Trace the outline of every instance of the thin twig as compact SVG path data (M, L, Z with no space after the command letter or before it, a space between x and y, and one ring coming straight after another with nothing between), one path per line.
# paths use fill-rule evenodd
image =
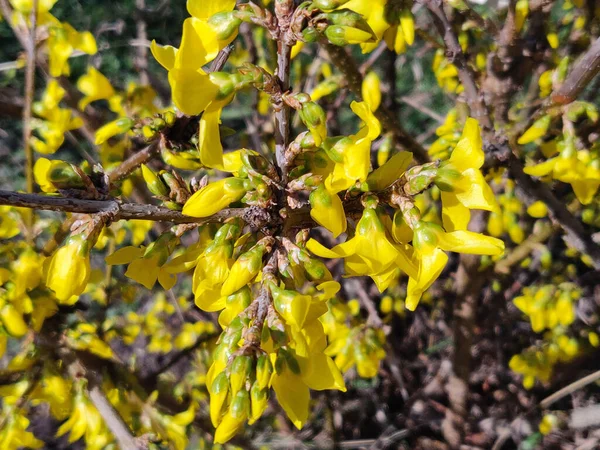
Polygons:
M597 371L568 385L551 395L542 400L539 405L542 409L546 409L552 404L559 400L588 385L595 382L600 379L600 371Z
M122 450L140 450L134 437L126 424L107 398L98 383L90 380L89 397L101 416Z
M282 94L290 90L290 78L291 46L286 37L289 27L290 20L294 9L294 4L293 0L277 0L275 6L275 10L279 25L280 38L277 42L277 71L276 75L279 82ZM282 182L285 186L288 177L287 162L285 156L285 152L289 144L290 136L290 107L284 102L275 106L275 150L277 166L281 176Z
M177 211L173 211L166 208L153 205L128 203L120 203L116 200L92 200L19 193L10 191L0 190L0 205L6 205L44 210L88 214L97 214L101 213L110 214L111 220L151 220L161 222L169 222L177 224L194 223L200 224L211 222L221 222L232 217L242 217L248 213L248 208L231 208L222 210L211 216L203 218L196 218L185 215Z

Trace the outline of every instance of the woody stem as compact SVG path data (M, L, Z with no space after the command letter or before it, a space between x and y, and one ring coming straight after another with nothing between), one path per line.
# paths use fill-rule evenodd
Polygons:
M290 90L290 75L291 47L288 37L289 26L291 17L294 9L294 0L277 0L275 6L275 11L279 25L279 38L277 42L277 71L276 75L280 85L282 94ZM282 184L286 185L288 176L287 163L285 157L285 152L289 144L290 138L290 108L285 102L281 101L275 107L275 126L276 158L277 166L281 176Z

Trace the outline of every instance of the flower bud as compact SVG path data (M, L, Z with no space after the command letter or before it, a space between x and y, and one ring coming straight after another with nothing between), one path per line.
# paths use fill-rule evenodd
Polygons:
M300 118L309 130L315 142L315 146L320 146L323 141L327 136L326 117L324 110L315 102L309 102L302 105L302 107L299 111Z
M393 140L391 135L386 135L383 139L377 153L377 163L380 168L383 165L388 161L391 151L393 144Z
M253 384L250 392L251 404L251 412L249 424L251 424L258 420L262 415L266 408L268 404L268 390L260 387L258 381Z
M381 86L379 77L376 72L370 71L365 77L362 84L362 95L363 99L370 107L373 112L377 110L381 103Z
M338 237L342 233L346 231L347 223L343 205L341 200L337 194L333 194L329 193L323 184L311 193L309 198L311 206L310 216L320 225L331 231L334 237Z
M130 130L134 124L134 120L127 118L121 118L114 121L108 123L100 128L96 131L95 144L99 145L105 142L112 137Z
M374 40L372 33L356 28L345 26L328 26L325 31L325 35L332 44L339 46L344 46L350 44L358 44L370 42Z
M143 178L148 188L153 195L165 197L169 195L169 191L161 179L150 169L144 164L141 165Z
M314 7L315 7L323 11L330 11L336 9L341 6L347 3L350 0L314 0L312 3Z
M253 280L262 268L262 258L266 249L264 245L258 244L251 249L240 256L233 265L230 270L229 276L223 285L221 291L221 296L226 296L232 294Z
M258 357L257 361L256 370L256 383L260 389L264 389L268 387L270 382L273 371L273 366L269 357L267 354L263 354Z
M27 332L28 328L23 318L22 314L18 312L12 304L8 303L0 310L0 319L7 333L11 336L17 338L24 336Z
M224 403L226 401L229 389L229 381L225 372L223 370L214 380L210 389L210 415L213 426L217 427L221 420L221 415Z
M244 186L244 180L237 178L227 178L209 184L190 197L184 206L183 210L183 214L195 217L206 217L211 216L232 203L240 200L246 193Z
M525 132L517 141L519 145L524 145L528 143L532 142L544 136L546 133L550 125L552 119L550 115L546 115L534 122L532 126L528 129Z
M240 390L233 399L227 412L216 430L214 440L215 443L220 444L224 443L231 439L240 429L246 420L250 412L250 397L248 391L244 390Z
M231 390L232 396L235 396L238 391L243 388L246 381L249 377L252 369L252 357L244 355L240 355L235 358L231 366L230 376L230 380Z
M288 290L284 290L272 284L271 289L273 296L275 309L282 316L284 320L290 324L294 324L300 328L304 325L312 299L310 295L302 295L295 291Z
M352 28L364 31L374 36L373 31L367 22L362 15L353 11L349 9L343 9L341 10L337 10L326 14L327 18L332 25L342 26L345 27Z
M54 255L45 262L44 267L46 275L46 286L50 289L54 291L59 303L68 304L73 304L77 298L85 289L91 273L89 250L92 243L87 242L84 236L80 235L76 235L68 239L65 244L54 253Z
M238 31L239 26L242 22L241 19L236 16L237 11L224 11L214 14L208 21L208 23L213 30L217 33L217 38L221 41L225 41L233 37Z

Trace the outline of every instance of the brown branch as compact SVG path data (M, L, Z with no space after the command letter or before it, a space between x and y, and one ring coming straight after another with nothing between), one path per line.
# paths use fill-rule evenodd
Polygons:
M95 378L90 376L90 386L88 392L90 399L102 417L105 423L119 445L119 448L123 450L139 450L140 446L137 445L136 440L129 428L117 411L109 401Z
M110 182L115 183L122 180L141 166L160 153L160 146L157 140L145 148L135 153L110 172L108 173Z
M597 75L600 70L600 38L598 38L591 46L585 54L580 58L558 90L551 95L551 99L553 103L563 105L573 102L581 93L593 78Z
M294 4L293 0L276 0L275 5L275 10L278 22L280 38L277 41L277 70L276 75L279 82L282 94L290 90L290 80L291 46L287 35L289 30L290 22L294 9ZM275 138L276 146L275 150L277 166L280 173L283 185L287 183L288 172L287 163L285 156L285 152L289 144L290 136L290 107L283 101L279 104L275 105Z
M420 0L434 16L437 27L458 69L460 80L463 85L472 115L483 125L483 133L486 146L503 149L502 154L508 155L509 169L511 174L531 202L539 200L543 201L547 206L551 216L559 223L568 235L571 243L577 250L590 256L596 269L600 268L600 247L591 238L579 220L570 213L566 205L555 197L548 186L533 179L524 173L522 163L512 152L505 139L495 134L491 117L475 82L475 74L467 63L457 38L439 0ZM594 58L584 58L587 62L581 65L587 69L579 69L573 77L574 81L586 78L581 73L589 73L590 63ZM580 86L578 82L573 81L574 86ZM596 51L600 53L600 43ZM596 63L600 65L600 55Z
M512 267L529 256L534 249L550 238L554 232L556 232L558 228L557 226L550 226L546 224L541 230L534 231L528 238L515 248L505 257L497 262L494 267L494 272L500 274L506 275L510 274Z
M390 111L382 105L374 114L378 119L385 130L391 132L396 142L407 150L413 153L415 159L422 164L430 161L427 151L410 135L404 130L395 114ZM363 77L355 60L349 55L345 49L328 43L323 43L324 47L327 51L332 62L344 76L346 82L348 87L360 101L362 99L362 87Z
M592 239L591 234L585 229L583 225L569 210L566 204L554 196L549 186L542 182L533 179L524 173L521 161L515 156L511 154L509 162L509 171L511 175L516 182L526 200L530 204L539 200L545 203L552 218L557 221L567 234L569 243L580 252L589 256L592 260L594 268L600 270L600 246Z
M448 59L455 64L458 70L461 83L463 85L465 93L471 112L472 117L478 120L482 126L490 130L494 128L490 117L488 109L479 93L479 90L475 82L475 73L468 64L457 37L450 22L443 9L443 5L441 0L419 0L433 15L434 23L446 46Z
M90 200L20 193L9 191L0 190L0 205L6 205L36 209L85 214L109 214L112 220L150 220L162 222L169 222L177 224L194 223L200 224L211 222L221 222L232 217L243 217L250 212L248 208L231 208L222 210L211 216L203 218L197 218L184 215L177 211L173 211L166 208L152 205L129 203L120 203L116 200Z
M26 177L26 191L32 193L34 188L33 171L34 159L33 150L31 145L32 129L32 107L35 90L36 40L37 20L38 0L33 0L32 11L30 16L31 26L27 43L27 60L25 76L25 93L23 113L23 142L26 161L25 167ZM34 216L30 215L30 222ZM33 223L28 223L30 228Z

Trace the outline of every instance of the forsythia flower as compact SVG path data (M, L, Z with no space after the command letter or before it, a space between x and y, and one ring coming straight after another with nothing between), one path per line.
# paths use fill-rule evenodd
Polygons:
M78 296L85 290L91 273L90 260L90 243L86 238L81 235L76 235L69 238L64 245L60 248L44 263L45 283L47 287L54 291L56 297L60 303L67 304L74 304L77 300Z
M165 233L149 246L147 248L130 246L121 248L112 254L106 257L106 263L112 265L129 264L125 275L141 284L148 289L152 289L157 280L165 290L171 289L174 285L176 281L176 276L168 272L164 266L178 241L178 239L171 233Z
M208 217L227 207L232 203L240 200L245 195L246 191L243 180L239 178L226 178L221 180L211 183L198 191L188 199L183 209L183 214L195 217Z
M87 31L79 33L69 23L58 22L50 27L50 35L48 40L49 56L49 70L51 76L56 77L70 74L70 68L67 61L74 51L78 50L89 55L94 55L97 51L97 46L93 35Z
M368 104L364 102L354 102L350 105L352 110L365 124L357 134L348 137L334 138L328 138L323 145L328 155L335 163L334 169L325 180L325 186L330 193L334 194L351 187L357 181L365 181L369 173L370 165L370 153L372 141L378 137L381 131L381 125L372 112Z
M497 210L498 208L493 192L485 180L480 170L484 162L485 156L483 152L480 132L478 122L470 117L466 122L461 138L447 161L441 164L435 181L442 191L441 195L442 205L442 216L444 227L447 231L466 230L470 217L469 209L477 209L491 211Z

